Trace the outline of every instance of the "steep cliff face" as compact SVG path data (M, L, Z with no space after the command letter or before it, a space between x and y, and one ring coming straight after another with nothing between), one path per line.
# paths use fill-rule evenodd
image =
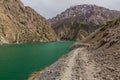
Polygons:
M52 29L49 24L44 17L41 16L32 9L29 7L25 7L21 1L19 0L0 0L0 43L26 43L41 42L52 41L56 41L57 39L57 37Z
M120 12L118 11L111 10L101 7L94 5L77 5L79 6L75 6L68 9L63 12L55 17L51 19L49 19L49 21L54 29L55 29L56 32L61 39L69 39L71 40L82 39L88 35L93 31L99 27L100 26L104 24L111 19L116 18L119 16L120 16ZM78 36L75 36L76 35Z

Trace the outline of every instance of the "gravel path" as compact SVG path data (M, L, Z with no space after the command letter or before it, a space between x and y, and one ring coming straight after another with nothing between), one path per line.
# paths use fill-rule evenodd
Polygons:
M74 66L75 60L75 58L78 54L78 50L80 49L75 49L77 50L73 51L72 55L69 56L67 60L68 62L67 61L67 66L65 67L65 71L64 71L61 73L62 75L56 80L71 80L72 78L72 70Z

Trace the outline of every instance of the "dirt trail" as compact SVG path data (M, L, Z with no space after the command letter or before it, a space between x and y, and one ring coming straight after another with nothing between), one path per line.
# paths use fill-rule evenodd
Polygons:
M98 80L98 78L95 78L95 75L97 71L97 69L94 63L95 62L90 61L89 58L89 54L86 49L87 48L82 47L84 48L79 48L74 51L66 60L67 60L67 65L64 70L66 71L61 72L62 75L55 80ZM80 74L79 75L81 74L81 77L74 77L75 74L78 75L78 74L77 72L75 73L73 73L75 68L76 71L79 71L81 72ZM76 64L75 66L76 62L76 59L78 62L81 62L81 68L76 68ZM82 72L81 71L84 71Z
M77 50L73 51L72 55L69 56L67 60L68 62L67 61L67 66L65 67L65 71L61 73L63 74L56 80L71 80L72 78L72 68L74 67L75 59L75 58L78 54L78 50L80 49L75 49Z

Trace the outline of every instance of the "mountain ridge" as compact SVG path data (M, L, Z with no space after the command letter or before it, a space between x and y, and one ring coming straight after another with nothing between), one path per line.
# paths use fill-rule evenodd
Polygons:
M56 16L47 20L52 24L56 23L57 21L60 21L71 17L74 17L79 15L81 11L83 13L86 14L87 10L89 11L90 9L92 10L92 9L95 9L95 10L99 8L100 9L110 10L111 11L111 13L119 14L120 13L120 11L117 10L112 10L107 8L109 8L101 7L102 6L92 5L92 4L82 4L82 5L75 5L75 6L72 6L59 14L57 14ZM109 17L111 17L108 15ZM90 12L87 12L90 13ZM97 8L95 9L95 8ZM87 9L88 8L88 9ZM55 22L54 21L55 21ZM105 24L105 23L104 23Z
M111 10L103 7L101 7L94 5L79 5L69 8L60 14L55 17L52 17L54 18L48 20L57 34L60 38L62 40L79 40L83 39L96 29L100 27L100 26L104 24L108 21L112 19L117 18L119 15L120 17L120 11ZM76 35L78 36L75 36Z

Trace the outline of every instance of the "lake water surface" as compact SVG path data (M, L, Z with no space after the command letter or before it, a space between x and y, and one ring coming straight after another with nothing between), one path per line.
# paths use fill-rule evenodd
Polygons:
M62 55L66 54L70 51L69 46L73 44L75 42L73 41L64 41L62 42L53 42L45 43L29 44L25 44L15 45L17 44L11 45L4 45L0 46L0 80L27 80L28 76L32 73L36 71L40 70L50 65L60 58Z

